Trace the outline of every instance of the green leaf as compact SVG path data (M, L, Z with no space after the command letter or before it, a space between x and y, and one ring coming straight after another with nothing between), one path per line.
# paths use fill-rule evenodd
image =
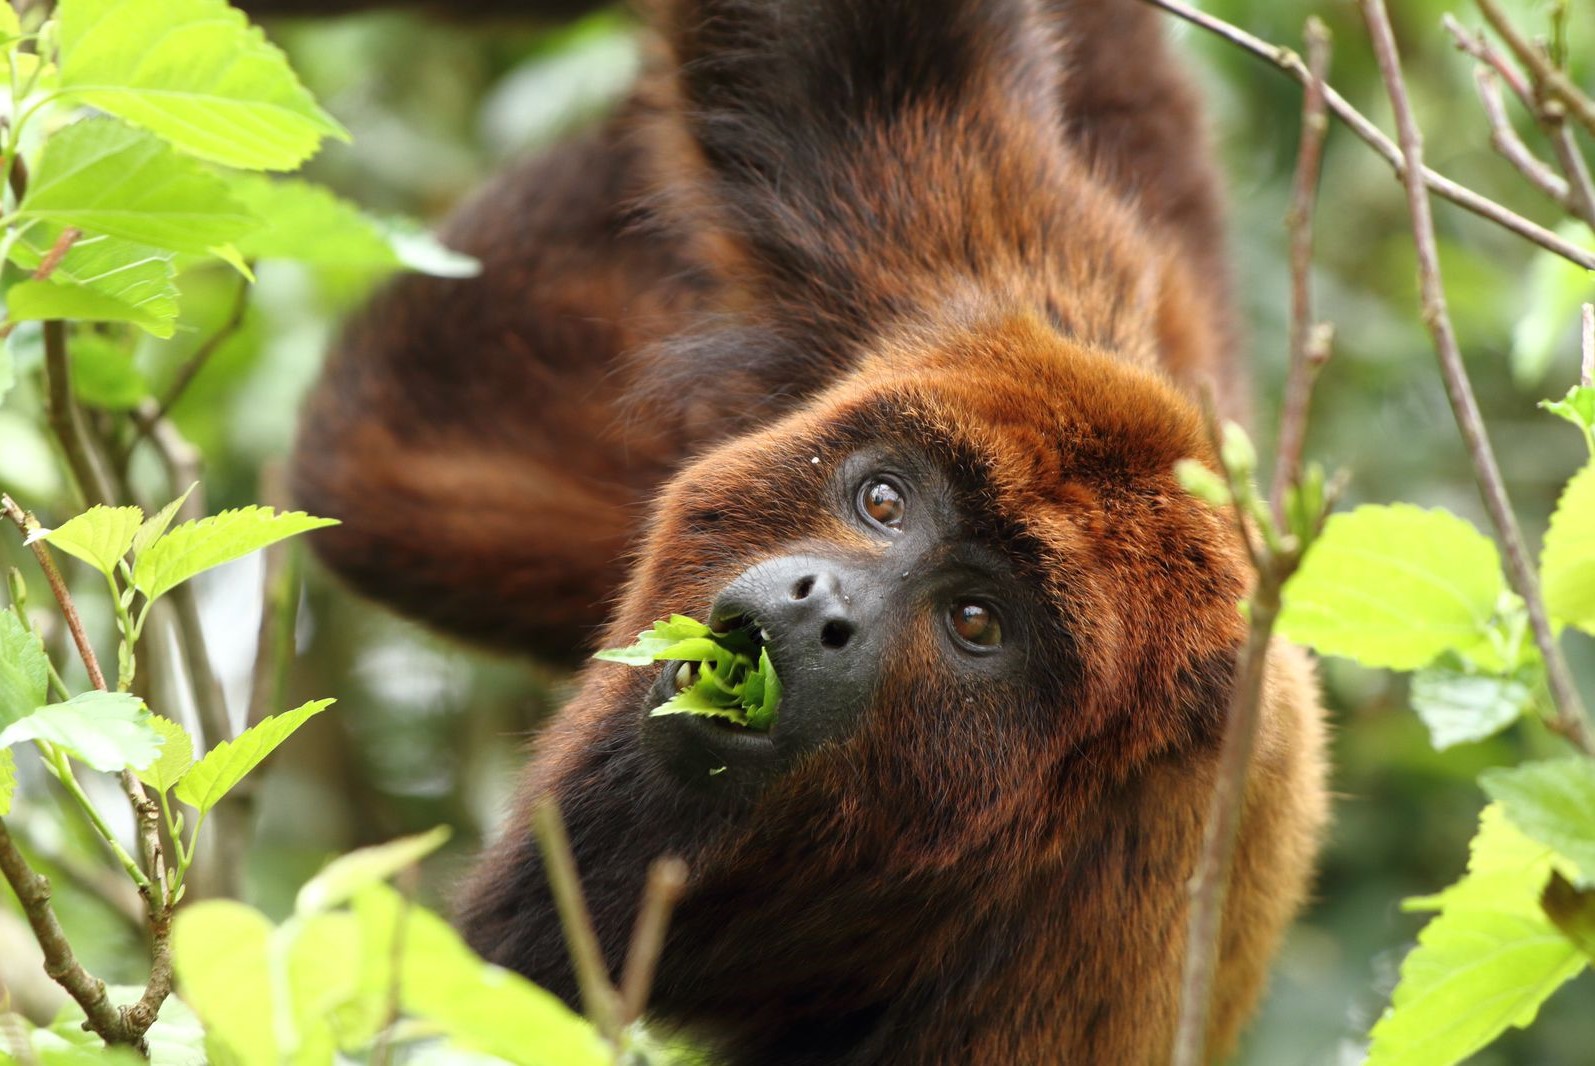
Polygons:
M1492 768L1480 775L1480 784L1488 795L1499 804L1516 829L1575 863L1586 882L1595 880L1595 762L1581 756L1562 759L1532 762L1510 768Z
M438 277L453 278L466 278L478 276L482 269L480 261L473 257L445 246L431 233L412 220L403 218L390 218L376 221L402 264L410 270Z
M59 6L60 85L80 101L144 127L187 152L226 165L250 169L293 170L316 150L325 136L349 139L340 125L324 112L298 81L283 54L223 0L62 0Z
M256 910L235 901L211 900L195 903L179 910L172 931L173 962L182 997L206 1025L211 1061L250 1066L278 1066L275 983L273 979L272 923Z
M0 611L0 726L8 726L34 713L47 699L49 678L47 657L40 638L23 624L12 611Z
M1493 805L1482 814L1480 830L1472 844L1468 875L1437 897L1414 902L1420 906L1438 906L1441 911L1420 933L1418 946L1405 958L1391 1004L1373 1030L1366 1066L1448 1066L1480 1050L1508 1027L1529 1025L1546 998L1584 967L1584 959L1558 931L1539 905L1540 890L1553 870L1553 853L1516 831Z
M205 255L210 247L230 242L259 223L228 195L226 183L150 135L109 119L84 119L57 132L47 140L16 216L21 219L36 219L165 249Z
M1449 665L1424 668L1413 676L1409 697L1412 708L1428 727L1433 745L1437 750L1445 750L1458 744L1480 740L1501 732L1534 706L1533 689L1524 681L1514 678L1471 673Z
M3 402L6 396L15 385L15 372L14 359L9 345L0 345L0 402Z
M13 798L17 784L15 759L9 748L0 749L0 817L7 815L11 812Z
M22 32L19 17L15 9L8 2L0 5L0 41L11 41L21 36Z
M47 705L7 726L0 734L0 748L31 740L41 740L60 746L93 769L106 772L145 767L159 756L162 737L149 723L150 715L142 700L128 693L89 691L64 702Z
M1551 519L1545 538L1541 566L1547 608L1554 618L1595 634L1595 461L1591 461L1570 480Z
M1297 573L1284 588L1284 606L1277 625L1282 634L1323 654L1348 657L1367 665L1409 670L1425 666L1447 650L1466 652L1487 637L1493 613L1506 589L1495 545L1466 521L1447 512L1398 504L1389 506L1367 506L1331 517Z
M144 516L139 508L132 506L114 508L99 504L56 528L36 535L35 539L41 540L66 553L87 563L104 574L113 575L120 560L126 556Z
M171 252L103 235L88 235L75 242L46 281L23 280L7 292L7 314L14 321L40 321L55 318L84 321L128 321L159 337L171 337L178 312L178 297ZM52 226L38 230L52 240L36 244L26 238L13 246L11 260L28 271L35 270L60 228ZM80 359L86 337L78 335L71 346L74 363Z
M163 739L159 758L135 774L141 782L163 793L170 791L183 777L195 761L193 740L179 724L161 716L153 715L148 723Z
M518 975L481 961L439 916L409 903L386 885L369 886L354 900L367 953L363 981L368 989L391 986L393 933L402 926L403 958L400 973L400 1005L406 1013L437 1024L454 1044L526 1066L607 1066L616 1056L591 1026L552 995Z
M276 513L270 507L252 506L181 524L159 539L136 559L133 574L135 586L152 600L202 572L303 532L337 524L335 520L312 517L301 512Z
M249 210L266 224L236 243L241 256L251 259L287 259L327 265L398 268L401 260L375 222L325 188L301 180L268 178L262 175L238 175L230 184L231 191Z
M305 915L325 911L345 903L366 887L384 881L404 869L416 864L443 845L452 833L448 826L439 826L428 832L404 837L384 844L360 849L337 858L301 888L296 901L296 914Z
M180 496L170 502L143 524L135 535L132 544L132 550L135 555L142 554L165 533L173 519L199 482L194 482L189 485Z
M292 1000L293 1042L289 1061L306 1065L339 1062L336 1052L341 1035L350 1047L364 1045L387 1023L391 991L371 996L368 1004L357 1004L361 991L361 937L357 919L347 912L312 914L285 924L276 934L276 947L286 958L287 987ZM351 1016L356 1011L357 1032L351 1032Z
M1561 401L1540 401L1539 407L1564 419L1579 428L1591 453L1595 455L1595 387L1575 386L1570 389Z
M1578 888L1558 872L1554 871L1541 896L1541 905L1547 915L1561 932L1584 954L1586 960L1595 961L1595 890Z
M191 768L173 790L176 798L204 813L209 811L234 787L306 721L332 704L334 700L325 699L310 702L279 716L269 716L231 741L222 741Z

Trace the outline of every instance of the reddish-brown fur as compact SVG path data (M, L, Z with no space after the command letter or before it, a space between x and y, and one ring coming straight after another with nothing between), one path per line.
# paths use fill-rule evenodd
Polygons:
M758 793L724 804L672 786L637 742L649 677L609 664L588 667L576 697L539 739L510 828L466 888L461 919L473 944L570 997L574 988L526 822L532 803L552 793L566 812L606 953L619 959L648 860L676 851L694 870L661 965L654 1006L661 1021L696 1030L735 1063L1159 1062L1172 1036L1188 897L1242 626L1236 607L1249 574L1230 524L1180 491L1171 470L1179 458L1213 459L1192 398L1205 383L1239 403L1217 197L1194 102L1147 9L1133 0L666 0L656 13L658 54L633 103L603 130L504 177L451 221L444 236L485 260L480 281L399 280L352 325L308 409L295 467L301 501L346 523L321 541L326 558L360 588L438 625L499 646L567 659L589 648L623 579L603 640L618 644L668 612L702 615L720 588L749 565L798 544L863 557L877 549L829 505L827 481L857 448L913 449L945 470L972 538L1001 551L1052 626L1018 685L963 675L912 625L885 661L874 701L850 735L813 753ZM1305 892L1323 809L1320 725L1309 666L1283 644L1273 658L1222 952L1211 1048L1226 1051L1255 1003L1274 947Z

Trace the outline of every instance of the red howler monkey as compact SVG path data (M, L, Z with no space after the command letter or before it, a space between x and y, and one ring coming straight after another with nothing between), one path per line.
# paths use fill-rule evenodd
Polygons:
M1233 528L1175 483L1177 459L1214 460L1191 396L1207 381L1234 399L1229 303L1215 184L1194 101L1147 8L1134 0L655 0L650 70L630 103L604 127L502 177L448 222L443 235L485 263L478 280L398 279L351 323L308 407L294 465L300 503L345 522L319 541L325 559L359 589L454 633L505 648L571 660L675 612L758 627L786 688L775 730L754 735L690 716L650 717L676 672L589 664L574 698L538 739L515 812L460 896L461 927L482 953L573 1000L576 988L528 823L534 802L552 794L564 810L606 957L619 963L649 861L674 852L693 870L661 960L652 1012L736 1064L1151 1063L1165 1058L1175 1020L1187 905L1243 623L1236 609L1249 574ZM1270 956L1305 892L1324 809L1319 714L1305 657L1280 645L1271 664L1219 966L1209 1052L1224 1055L1256 1001Z

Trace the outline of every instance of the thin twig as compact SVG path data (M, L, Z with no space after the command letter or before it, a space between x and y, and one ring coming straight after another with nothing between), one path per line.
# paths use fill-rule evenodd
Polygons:
M618 1012L619 1005L580 885L578 873L566 830L556 803L551 797L538 805L534 818L534 826L576 974L585 1013L602 1035L613 1042L619 1038Z
M1587 388L1595 386L1595 304L1585 303L1581 309L1582 340L1581 385Z
M655 861L650 867L646 889L624 967L620 988L620 1027L625 1028L641 1018L646 1008L671 915L685 888L688 874L687 865L679 858L667 857Z
M1449 401L1471 459L1482 496L1503 549L1509 581L1526 606L1536 643L1542 655L1555 710L1550 726L1584 752L1595 756L1595 751L1582 704L1549 621L1534 568L1530 562L1462 358L1446 302L1428 193L1418 175L1422 174L1422 140L1402 78L1399 57L1383 0L1361 0L1380 70L1393 106L1407 168L1405 182L1415 238L1424 321L1432 336Z
M92 685L100 691L108 691L106 680L66 584L44 541L35 541L30 547L42 571L61 610ZM21 530L25 538L31 536L41 528L36 518L24 510L8 495L0 495L0 511Z
M1419 171L1425 185L1437 195L1589 270L1595 270L1595 251L1577 246L1550 230L1426 167ZM1229 23L1198 10L1182 0L1142 0L1213 33L1274 65L1305 87L1312 79L1305 62L1294 51L1265 41ZM1325 86L1325 99L1328 110L1340 119L1389 163L1399 176L1404 176L1406 164L1400 147L1332 88Z
M1498 77L1490 68L1481 64L1475 68L1474 75L1479 98L1491 131L1491 145L1532 185L1566 211L1572 212L1569 184L1546 163L1533 154L1518 136L1507 115Z
M0 870L16 895L35 938L44 954L46 973L83 1008L88 1028L110 1044L134 1043L138 1038L129 1036L120 1012L110 999L104 982L87 971L77 960L51 905L51 889L48 880L31 869L10 835L4 821L0 819Z
M1482 31L1470 32L1452 16L1447 14L1442 17L1442 23L1458 49L1475 58L1495 73L1542 128L1551 144L1563 177L1568 185L1567 209L1595 231L1595 185L1562 106L1547 107L1523 73L1487 40Z
M1511 22L1495 0L1476 0L1479 9L1491 26L1522 64L1529 70L1540 93L1559 102L1567 112L1591 133L1595 135L1595 100L1586 94L1535 45L1522 35Z
M241 277L227 319L194 352L180 368L161 397L154 421L164 418L181 398L195 378L225 342L233 336L241 326L247 311L250 287L247 279Z
M1330 57L1330 36L1327 27L1315 17L1308 20L1304 32L1311 75L1303 103L1302 128L1287 224L1290 240L1291 300L1290 337L1290 362L1283 404L1278 451L1270 495L1276 524L1285 528L1284 508L1288 487L1298 481L1312 384L1329 353L1330 336L1327 327L1315 330L1311 292L1311 265L1313 246L1313 223L1324 142L1328 125L1323 88Z

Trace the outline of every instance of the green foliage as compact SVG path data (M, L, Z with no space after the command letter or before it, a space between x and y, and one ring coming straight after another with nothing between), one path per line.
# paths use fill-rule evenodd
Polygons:
M12 612L0 612L0 725L6 727L31 714L46 701L49 681L49 664L41 640Z
M1552 851L1517 831L1497 807L1486 808L1472 846L1467 876L1434 898L1410 901L1413 907L1440 911L1420 933L1418 946L1405 959L1391 1005L1374 1028L1367 1066L1445 1066L1472 1055L1508 1028L1530 1025L1544 1000L1585 966L1585 959L1552 924L1540 905L1540 892L1558 861Z
M61 88L79 101L145 128L195 156L240 168L294 170L329 136L348 137L302 87L281 52L223 0L61 0L59 32Z
M259 224L229 193L226 181L173 150L156 136L104 118L85 119L55 133L46 142L15 217L43 221L164 249L199 254L244 235Z
M171 252L107 236L96 235L77 239L46 280L18 282L7 293L7 315L16 322L64 318L133 323L156 336L171 337L178 314L178 295ZM61 227L39 224L20 237L12 248L11 261L25 269L36 270L60 235ZM81 339L74 347L74 365L85 356ZM50 240L35 244L33 235L48 236ZM102 351L108 346L102 341L98 346Z
M148 724L150 715L142 700L128 693L88 691L63 702L44 706L0 730L0 748L30 740L43 741L64 749L75 758L96 770L110 772L146 766L158 756L162 737Z
M1525 289L1526 300L1521 314L1512 330L1510 360L1513 379L1522 388L1532 388L1541 382L1569 339L1568 324L1577 320L1580 304L1591 299L1589 275L1577 265L1549 252L1539 252L1534 258ZM1559 228L1559 233L1576 244L1585 243L1587 238L1581 226L1569 222Z
M1426 666L1447 651L1478 654L1491 636L1492 622L1506 589L1495 545L1465 521L1444 511L1397 504L1388 506L1366 506L1330 518L1319 540L1284 590L1284 607L1278 622L1280 633L1323 654L1346 656L1368 665L1410 670Z
M1595 890L1577 887L1560 873L1554 871L1541 897L1541 905L1554 924L1585 957L1587 962L1595 962Z
M101 505L91 508L55 529L41 534L38 538L92 566L107 576L113 575L131 548L136 534L144 520L143 512L137 507L110 507Z
M1485 771L1479 782L1516 829L1538 843L1559 853L1576 867L1585 883L1595 882L1595 761L1584 756L1533 762L1513 768L1499 768Z
M722 718L755 730L768 730L774 726L782 688L766 650L744 628L716 634L708 625L686 616L674 615L639 634L636 643L625 648L600 650L594 658L640 667L657 661L680 660L683 664L677 678L675 695L652 711L653 716L683 713Z
M9 748L0 748L0 818L10 813L12 804L12 800L17 784L15 759Z
M1454 664L1428 667L1413 674L1409 695L1410 704L1429 729L1432 742L1436 750L1444 750L1458 744L1481 740L1506 728L1535 706L1534 686L1523 678L1476 672Z
M361 849L336 859L302 887L296 899L296 912L302 915L314 914L345 904L363 889L392 877L400 871L415 865L442 846L452 834L448 826L439 826L428 832L398 839L385 844Z
M1554 618L1595 634L1595 462L1590 462L1570 481L1551 520L1545 539L1542 562L1543 581L1547 607Z
M159 757L145 767L137 769L136 776L146 785L161 793L169 792L193 765L195 761L193 740L180 725L159 715L152 715L148 724L162 739Z
M1564 398L1558 401L1540 401L1540 407L1574 425L1580 430L1591 453L1595 456L1595 387L1581 385L1570 388Z
M185 909L177 919L173 957L184 996L205 1023L212 1048L240 1063L329 1062L335 1049L357 1054L379 1039L406 1042L402 1024L383 1037L395 1013L425 1023L425 1031L442 1037L447 1047L495 1056L500 1061L527 1066L609 1066L615 1055L590 1026L553 997L518 976L481 961L439 917L384 885L381 880L442 841L436 832L349 855L304 888L298 913L279 927L243 904L211 900ZM286 981L271 980L280 959Z
M337 524L335 520L312 517L302 512L277 513L269 507L251 506L179 525L161 537L138 557L133 568L133 583L149 600L155 600L177 585L207 570L256 551L289 537L315 529Z
M324 699L309 702L282 715L268 716L233 740L221 742L183 774L174 787L173 795L204 814L209 811L233 788L305 722L331 705L335 700Z

